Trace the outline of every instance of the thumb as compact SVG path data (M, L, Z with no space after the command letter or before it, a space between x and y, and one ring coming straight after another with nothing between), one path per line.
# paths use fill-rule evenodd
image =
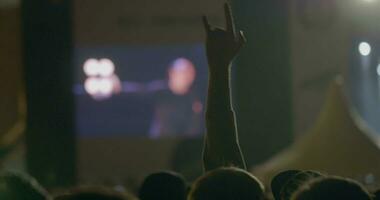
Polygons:
M235 51L241 50L239 49L246 43L246 39L243 32L241 31L239 31L236 39L236 47Z
M243 32L244 31L239 31L239 33L237 37L238 37L238 43L239 47L243 46L247 41L245 36Z

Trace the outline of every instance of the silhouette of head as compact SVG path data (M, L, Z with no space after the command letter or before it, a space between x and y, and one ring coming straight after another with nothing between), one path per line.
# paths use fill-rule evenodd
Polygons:
M296 192L292 195L291 200L350 200L370 200L372 199L369 193L358 183L352 180L336 177L322 177L311 181L303 186Z
M380 200L380 189L376 191L375 190L373 200Z
M56 197L55 196L55 200L134 200L137 198L135 198L131 195L126 194L117 192L113 190L108 189L99 187L88 187L86 188L79 188L75 189L67 194L60 195Z
M275 200L280 200L281 195L280 194L283 187L290 179L298 173L302 171L299 170L288 170L281 172L274 177L271 182L271 189Z
M22 174L14 172L6 172L0 176L0 199L15 200L49 200L51 199L48 193L38 184L36 180L32 178Z
M142 200L186 200L187 188L185 179L180 175L176 173L172 172L157 172L159 173L154 173L146 177L140 188L139 193L139 199Z
M290 200L294 192L295 192L302 186L306 183L310 181L320 177L324 177L325 176L320 173L315 171L307 170L305 171L300 171L292 176L292 177L285 182L281 188L279 193L277 194L279 199L282 200Z
M170 66L168 72L168 79L169 77L168 84L170 89L174 94L179 95L183 95L187 93L190 89L194 81L195 81L196 73L195 67L191 61L185 58L177 58Z
M249 173L243 170L236 168L221 168L209 172L198 179L193 185L188 198L190 200L253 200L260 200L264 198L264 188L260 181L253 176Z

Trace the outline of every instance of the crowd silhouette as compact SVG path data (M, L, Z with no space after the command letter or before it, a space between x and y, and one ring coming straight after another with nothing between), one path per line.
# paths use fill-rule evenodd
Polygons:
M235 116L231 103L230 71L232 61L246 41L242 31L236 30L230 6L226 3L224 7L226 22L226 28L222 29L210 25L206 16L203 17L203 22L206 33L206 50L209 67L209 85L206 112L206 133L204 141L203 156L204 174L192 183L188 183L182 175L171 171L158 172L147 176L143 182L137 194L126 193L104 188L78 188L56 194L50 194L31 177L13 172L3 173L0 177L0 200L115 200L130 200L134 199L147 200L260 200L268 199L283 200L340 200L344 199L363 200L380 199L380 190L371 192L358 182L350 179L321 173L316 171L298 170L286 170L273 177L270 186L265 188L263 183L247 170L243 154L240 148Z

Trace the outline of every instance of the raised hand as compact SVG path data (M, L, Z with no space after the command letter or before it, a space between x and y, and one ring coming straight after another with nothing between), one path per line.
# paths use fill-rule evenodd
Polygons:
M210 25L206 16L203 16L203 22L205 29L207 37L206 42L206 50L209 63L210 67L210 70L213 70L213 67L217 67L214 65L223 66L228 66L245 42L246 41L244 35L242 31L236 31L230 6L228 3L225 3L224 8L225 12L226 24L226 28L224 29L210 26Z
M206 171L222 167L229 167L233 166L246 169L244 158L239 145L238 136L233 109L231 105L230 82L230 72L229 67L231 62L245 42L245 40L242 32L237 33L234 24L231 12L230 6L225 3L226 29L214 28L210 26L206 17L202 17L207 35L206 48L209 65L209 83L206 110L206 124L207 134L205 138L205 144L203 153L204 161L204 166Z

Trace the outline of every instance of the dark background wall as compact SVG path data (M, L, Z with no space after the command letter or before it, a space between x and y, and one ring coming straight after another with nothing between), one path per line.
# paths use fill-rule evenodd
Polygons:
M237 25L240 29L244 30L248 41L235 63L233 78L234 103L236 108L238 125L242 147L249 164L257 164L263 161L289 144L291 140L293 131L292 98L292 93L291 76L292 72L290 63L289 18L289 1L265 0L267 1L241 1L233 1L233 8L236 14L237 21Z

